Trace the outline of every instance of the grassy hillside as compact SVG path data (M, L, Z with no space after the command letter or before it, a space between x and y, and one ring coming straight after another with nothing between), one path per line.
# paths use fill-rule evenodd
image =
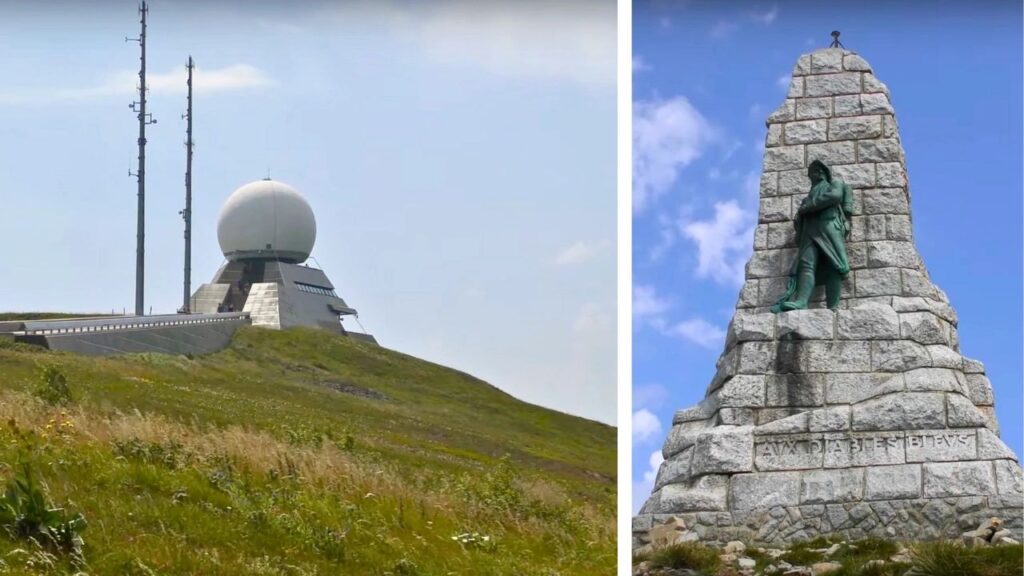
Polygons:
M80 512L89 525L82 531L84 563L75 559L74 544L59 547L44 536L36 546L21 522L8 539L0 536L0 558L16 573L45 573L80 570L95 574L614 574L615 432L611 427L526 404L471 376L379 347L302 328L279 332L247 328L221 353L197 358L143 355L114 358L88 358L0 342L0 479L21 478L33 473L44 481L50 504L66 506L65 521ZM10 495L0 504L0 522L5 524L4 502L25 502ZM72 399L63 405L65 379Z

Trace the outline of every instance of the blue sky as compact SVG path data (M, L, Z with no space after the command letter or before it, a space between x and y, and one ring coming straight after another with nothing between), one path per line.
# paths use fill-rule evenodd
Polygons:
M184 107L184 64L189 53L196 59L193 286L209 280L222 261L214 227L221 203L238 186L268 175L295 186L311 202L319 225L314 257L383 345L472 373L525 400L607 422L615 420L615 61L615 8L611 2L514 3L406 2L212 2L157 0L151 3L149 34L150 110L159 122L149 128L147 155L147 303L156 312L173 312L181 303ZM135 183L126 173L134 164L137 123L127 106L133 97L139 47L123 40L138 35L136 0L110 2L5 2L0 8L0 172L7 259L0 273L0 310L117 311L134 308Z
M751 251L766 116L782 102L792 67L800 54L829 45L831 30L840 29L842 43L870 61L878 78L889 86L907 156L916 244L933 281L946 292L958 313L961 352L983 362L994 387L1003 439L1020 455L1022 451L1022 225L1022 23L1020 2L838 3L806 2L636 2L633 11L634 185L633 294L633 502L635 511L649 494L654 468L674 411L700 401L712 374L736 300L745 262Z

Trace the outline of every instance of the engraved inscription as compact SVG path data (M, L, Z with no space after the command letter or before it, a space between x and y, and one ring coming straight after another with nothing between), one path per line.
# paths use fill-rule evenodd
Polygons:
M786 470L822 467L827 468L900 464L912 462L952 461L976 458L976 435L973 429L947 429L943 430L930 430L878 432L843 432L816 434L791 434L757 436L755 440L755 465L760 470Z

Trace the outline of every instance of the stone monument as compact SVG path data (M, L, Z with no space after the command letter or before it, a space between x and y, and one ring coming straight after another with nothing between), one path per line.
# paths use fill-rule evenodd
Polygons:
M913 242L905 158L888 90L860 55L838 47L819 50L798 58L785 102L769 116L754 247L725 345L703 402L675 413L652 494L633 521L634 545L643 544L651 527L675 515L703 542L724 542L735 539L778 545L827 533L851 540L868 536L908 539L956 538L989 516L999 516L1019 540L1022 532L1022 471L1016 455L999 439L992 389L981 363L960 355L956 314L944 293L932 283ZM794 219L811 187L808 168L817 159L853 190L844 245L849 267L833 310L827 307L821 285L812 292L807 309L771 311L786 294L798 252Z

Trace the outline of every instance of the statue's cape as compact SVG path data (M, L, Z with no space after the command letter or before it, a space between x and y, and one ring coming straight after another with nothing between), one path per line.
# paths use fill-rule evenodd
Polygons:
M809 195L822 194L832 186L837 185L841 188L842 194L840 202L836 205L812 214L807 218L819 219L813 226L803 222L799 224L797 234L798 251L790 269L787 289L780 299L770 308L774 312L780 312L782 303L788 301L795 293L797 286L797 275L799 263L799 248L805 246L807 242L814 242L829 262L834 270L844 277L850 272L849 263L845 247L845 240L850 228L850 224L848 215L852 209L852 190L849 185L838 179L831 181L825 180L815 185ZM829 270L819 265L816 269L815 286L824 284Z

